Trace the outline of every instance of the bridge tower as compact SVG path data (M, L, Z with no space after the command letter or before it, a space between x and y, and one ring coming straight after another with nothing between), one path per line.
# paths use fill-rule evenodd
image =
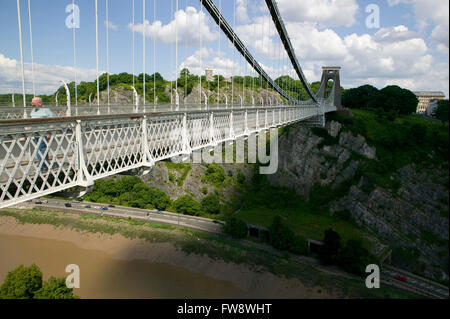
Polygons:
M341 96L340 75L340 71L341 67L336 67L338 66L332 67L324 66L323 68L322 66L323 72L321 81L321 85L317 93L317 98L325 98L327 88L327 84L329 80L333 80L335 85L334 94L334 104L337 110L342 109Z

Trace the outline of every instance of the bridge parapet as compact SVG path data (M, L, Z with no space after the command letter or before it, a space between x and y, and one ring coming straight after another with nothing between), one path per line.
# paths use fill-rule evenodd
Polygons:
M324 102L319 105L315 103L294 106L262 107L239 109L206 110L186 112L167 112L140 114L126 114L39 119L27 119L0 121L0 208L5 207L77 186L90 188L95 180L140 167L150 167L157 162L181 155L189 155L194 151L277 127L314 118L330 109Z

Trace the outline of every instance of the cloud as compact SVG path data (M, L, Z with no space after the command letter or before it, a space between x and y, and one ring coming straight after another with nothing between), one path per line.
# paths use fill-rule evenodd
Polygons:
M74 81L75 68L67 66L51 65L36 64L35 62L34 67L36 94L50 94L55 92L57 88L61 86L60 79L69 82ZM5 93L9 93L14 92L18 93L22 91L21 68L20 61L8 58L4 55L0 53L0 92ZM77 81L93 81L96 77L96 70L84 69L79 68L77 71ZM32 80L31 63L24 63L25 75L25 85L27 93L32 93Z
M342 37L330 28L321 28L318 23L306 22L287 22L286 27L295 51L309 82L320 80L323 65L342 65L342 80L345 85L360 85L366 83L381 86L392 84L404 85L408 88L414 90L424 89L443 90L448 94L448 63L437 63L435 58L431 55L428 46L419 33L411 31L404 25L393 26L379 29L374 35L353 33ZM240 37L257 55L276 60L280 57L278 52L279 42L273 24L269 30L268 19L259 18L254 19L254 24L241 25L235 29ZM277 70L265 70L271 74ZM284 48L281 58L285 58Z
M342 38L329 29L321 30L310 24L287 25L288 30L292 36L292 43L306 74L314 74L315 79L308 77L309 81L319 80L322 66L336 64L342 66L341 77L344 86L357 86L367 83L380 87L393 84L400 85L412 90L442 90L448 95L448 81L449 75L447 62L438 63L430 53L426 43L418 34L410 31L407 27L403 25L381 29L373 35L365 34L359 35L354 33Z
M250 21L247 10L248 6L248 0L237 0L236 3L237 4L236 11L236 15L238 19L239 22L246 23Z
M104 20L104 25L109 29L113 30L117 30L118 28L118 26L113 23L114 22L108 21L109 22L105 21Z
M212 31L209 24L205 13L196 10L196 8L188 6L185 10L178 10L175 14L175 18L164 26L161 21L157 20L151 24L148 20L145 21L143 29L143 23L134 25L131 23L127 25L129 29L139 33L143 34L145 29L145 35L150 38L155 39L161 43L168 44L172 44L176 43L176 30L178 27L178 43L192 47L197 47L202 39L203 43L212 42L218 38L218 34Z
M356 23L356 14L358 13L359 7L356 0L278 0L277 2L281 14L285 22L311 22L318 23L322 26L341 26L350 27Z
M448 54L449 44L449 0L435 0L431 1L427 0L386 0L391 7L401 3L404 3L413 5L417 24L420 30L424 30L431 25L432 29L430 37L437 45L438 51Z

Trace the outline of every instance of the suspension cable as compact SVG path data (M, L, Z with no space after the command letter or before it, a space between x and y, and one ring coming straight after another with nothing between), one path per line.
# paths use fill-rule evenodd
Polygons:
M233 64L232 87L232 104L231 106L233 109L234 105L234 85L235 69L235 54L236 50L235 45L235 36L233 32ZM234 0L233 17L233 28L235 31L236 19L236 0Z
M100 99L99 80L99 62L98 43L98 0L95 0L95 7L96 27L96 67L97 87L97 105L99 108L100 104ZM98 107L98 112L96 113L99 113L99 109Z
M135 0L132 0L132 26L133 24L132 33L132 78L133 88L135 88ZM134 106L136 102L135 99L135 94L133 94L133 104Z
M157 37L156 33L154 36L153 50L153 61L154 69L153 80L154 84L153 89L154 107L154 111L156 111L156 35ZM156 0L154 0L154 8L153 23L157 22L156 21Z
M73 50L74 70L74 74L75 82L74 80L75 98L75 103L76 107L78 105L77 92L77 68L76 49L76 27L74 23L73 28ZM74 0L72 0L72 10L75 10L75 7Z
M173 104L173 82L171 79L170 84L170 94L171 110L172 112ZM171 68L170 73L174 72L173 71L173 41L171 44L171 60L170 58L171 64ZM171 0L171 6L170 13L172 16L173 10L173 0Z
M175 49L175 88L176 94L175 93L176 104L176 108L178 112L179 103L178 96L178 25L177 16L176 18L179 8L179 0L176 0L176 9L174 17L175 19L176 38Z
M106 61L107 67L106 65L107 71L107 105L109 106L110 104L110 91L109 74L110 70L109 72L109 15L108 0L106 0ZM109 112L109 108L108 109L108 114Z
M33 95L35 98L36 94L35 88L34 71L34 60L33 43L32 30L31 13L30 4L30 0L28 0L28 12L29 22L30 40L30 45L31 57L32 75L32 83Z
M203 0L200 0L200 12L199 21L200 41L200 46L199 50L200 60L200 66L199 85L199 94L200 108L201 110L202 92L202 76L203 68L202 49L202 33L200 29L201 27L201 20L203 17ZM204 102L207 103L207 101Z
M21 56L21 64L22 82L22 86L23 104L24 108L26 107L26 103L25 84L24 65L23 56L23 51L22 32L21 21L20 4L20 0L17 0L18 23L19 31L20 54ZM24 116L26 119L26 113L24 110Z
M221 19L219 16L218 32L219 32L218 51L218 56L220 60L221 48ZM219 108L220 98L220 75L218 72L217 77L218 86L217 101L217 108ZM221 11L221 0L219 0L219 11Z
M145 64L146 60L145 53L146 49L145 38L146 37L145 32L145 15L146 7L145 9L146 0L143 0L143 105L144 111L145 113L146 95L146 89L145 85L146 81L146 66Z
M185 83L184 87L185 91L183 102L185 106L185 110L187 108L186 104L187 96L187 80L188 76L186 71L185 76ZM187 10L188 2L187 0L185 2L185 15L186 29L188 26L188 14ZM187 43L185 39L184 48L185 49L184 51L185 59L187 59Z

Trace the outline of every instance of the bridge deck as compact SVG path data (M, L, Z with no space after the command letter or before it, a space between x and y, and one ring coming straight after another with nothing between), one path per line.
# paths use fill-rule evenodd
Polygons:
M94 115L73 117L38 119L21 119L0 121L0 208L8 206L75 186L89 187L96 179L102 178L135 168L151 166L156 162L180 155L187 156L197 150L280 126L300 121L323 117L323 113L336 110L332 105L310 105L285 106L236 109L202 110L186 112L158 112L143 114ZM38 161L38 153L43 152L40 157L48 160ZM47 162L48 170L44 167Z

